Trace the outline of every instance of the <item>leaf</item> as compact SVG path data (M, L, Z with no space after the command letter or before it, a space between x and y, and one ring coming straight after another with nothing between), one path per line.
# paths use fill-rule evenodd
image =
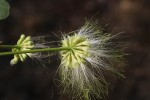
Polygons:
M8 2L4 0L0 0L0 20L7 18L9 15L10 6Z

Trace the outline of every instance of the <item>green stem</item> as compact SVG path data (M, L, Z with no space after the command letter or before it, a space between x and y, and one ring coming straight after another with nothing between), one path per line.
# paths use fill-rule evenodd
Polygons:
M16 48L21 48L19 46L15 45L0 45L0 48L11 48L9 49Z
M14 51L10 52L4 52L0 53L0 56L12 55L16 54L27 53L31 53L44 52L56 51L69 50L71 49L68 47L59 47L57 48L48 48L38 49L28 50L20 51L16 51L12 52Z

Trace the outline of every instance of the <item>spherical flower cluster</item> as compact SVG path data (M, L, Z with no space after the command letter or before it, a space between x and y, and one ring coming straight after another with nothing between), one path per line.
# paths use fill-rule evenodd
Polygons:
M30 36L28 36L26 37L23 33L20 37L20 38L17 42L17 46L16 44L17 48L14 48L13 47L12 52L19 51L31 50L34 46ZM16 64L19 60L23 62L24 60L25 62L25 59L29 56L30 58L31 54L32 53L23 53L19 54L15 54L13 59L11 60L10 64L12 65Z
M120 51L117 47L118 46L115 42L115 46L112 40L116 38L118 36L107 33L104 33L102 28L99 25L97 21L94 22L88 22L82 27L78 30L73 33L73 35L69 36L68 35L64 36L62 42L61 41L62 47L67 47L71 48L69 50L65 50L60 52L61 58L61 64L59 70L59 72L61 79L62 84L64 88L64 92L72 93L75 96L81 96L81 98L89 99L94 98L92 97L99 98L104 97L104 95L107 95L108 91L107 84L103 75L103 71L110 71L118 74L120 73L115 70L114 65L116 63L120 64L119 61L123 59L122 53Z

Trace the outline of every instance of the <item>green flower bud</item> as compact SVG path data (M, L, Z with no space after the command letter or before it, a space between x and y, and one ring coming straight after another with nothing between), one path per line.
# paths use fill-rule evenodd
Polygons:
M30 50L34 48L34 46L30 36L27 36L27 37L23 34L19 37L21 38L17 41L17 45L15 45L19 48L14 48L13 47L12 52L19 51ZM20 54L15 54L13 59L12 59L10 63L11 63L11 65L17 64L17 63L19 60L23 62L24 61L26 60L27 56L31 56L31 53L24 53Z

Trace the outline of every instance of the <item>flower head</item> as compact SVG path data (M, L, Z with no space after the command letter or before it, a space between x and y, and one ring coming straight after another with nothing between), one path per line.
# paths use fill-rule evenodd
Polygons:
M23 33L20 37L20 38L17 42L16 48L14 48L13 47L12 52L19 51L31 50L34 46L30 36L28 36L26 37ZM22 53L20 54L15 54L13 59L11 60L10 64L12 65L16 64L19 60L23 62L23 60L24 62L28 55L30 58L31 54L32 53Z
M62 47L67 47L71 48L69 50L65 50L60 52L61 56L61 63L59 71L62 83L63 84L65 93L68 89L68 93L72 92L74 96L75 95L79 95L86 99L91 99L92 96L98 98L104 97L104 95L106 95L108 91L107 84L104 77L102 73L104 73L101 71L108 70L118 74L120 73L115 70L114 65L115 63L120 64L120 62L123 58L121 50L119 49L117 43L111 41L117 37L117 35L114 35L107 33L102 32L105 31L99 25L97 21L94 22L86 22L86 24L78 30L72 33L74 34L70 36L63 36L62 45Z

